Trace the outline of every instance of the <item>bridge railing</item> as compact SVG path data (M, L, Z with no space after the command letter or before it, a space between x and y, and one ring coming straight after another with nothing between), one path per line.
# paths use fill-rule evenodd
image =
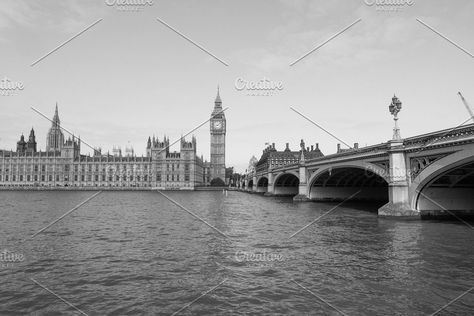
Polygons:
M407 147L426 147L440 142L444 140L470 138L474 143L474 123L472 124L460 126L454 128L442 130L434 132L416 136L403 139L403 145ZM322 162L336 158L338 158L356 155L386 153L388 148L388 142L359 148L352 148L348 150L319 157L311 158L306 160L306 164ZM272 171L283 171L298 168L299 163L290 163L292 164L283 165L272 169ZM260 170L257 173L258 176L265 174L268 170Z
M470 125L465 125L443 130L425 134L403 139L403 144L408 147L415 147L413 146L425 147L431 145L435 145L441 141L453 139L460 139L469 137L474 135L474 124L468 124Z

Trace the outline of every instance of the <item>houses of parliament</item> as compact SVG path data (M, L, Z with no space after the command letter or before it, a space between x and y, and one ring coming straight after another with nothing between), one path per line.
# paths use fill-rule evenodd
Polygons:
M206 186L212 183L227 183L225 176L225 148L226 120L222 107L222 102L218 89L210 121L210 162L205 161L196 154L197 143L194 136L187 142L184 137L180 139L180 152L170 152L170 140L166 136L161 140L154 137L148 137L146 144L146 156L138 157L128 150L123 156L120 151L114 150L113 154L103 154L98 150L94 150L93 156L81 154L81 139L74 136L65 137L62 131L57 105L46 140L46 151L38 151L35 132L32 127L27 142L22 134L15 150L0 150L0 188L21 188L25 187L48 188L67 187L71 188L124 189L138 188L149 189L168 189L191 190L200 186Z

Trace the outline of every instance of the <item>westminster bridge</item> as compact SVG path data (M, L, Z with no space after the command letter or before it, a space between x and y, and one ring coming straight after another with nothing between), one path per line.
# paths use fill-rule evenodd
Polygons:
M394 139L382 144L346 150L334 154L307 159L304 154L300 155L299 161L279 166L270 166L262 170L256 170L247 174L240 183L241 190L263 193L267 195L293 195L295 201L326 201L371 200L387 203L378 209L378 214L384 216L418 216L423 212L445 213L458 212L472 215L474 211L474 123L454 128L403 139ZM303 145L301 153L306 150Z

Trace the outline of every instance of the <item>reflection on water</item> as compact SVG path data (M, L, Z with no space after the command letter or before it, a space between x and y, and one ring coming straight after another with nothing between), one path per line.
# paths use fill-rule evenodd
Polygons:
M474 231L462 222L408 221L378 218L372 205L343 205L292 237L294 233L333 207L335 203L294 203L288 198L271 198L232 191L226 196L219 192L171 192L165 193L227 235L223 236L155 192L104 192L70 215L33 239L20 243L93 194L88 192L0 192L0 249L24 256L22 261L7 262L1 258L0 315L75 315L76 311L53 295L32 282L32 278L89 315L169 315L194 301L191 305L179 312L184 315L338 315L337 309L349 315L423 315L432 313L474 286L474 246ZM472 315L474 311L474 293L469 293L448 307L439 315Z

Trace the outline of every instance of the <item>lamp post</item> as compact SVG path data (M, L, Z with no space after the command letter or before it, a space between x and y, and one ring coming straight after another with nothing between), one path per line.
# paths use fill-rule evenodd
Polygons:
M390 105L389 104L389 109L390 113L394 116L394 123L395 123L393 131L394 131L393 136L393 140L400 140L401 138L400 134L400 130L398 126L398 116L397 116L400 111L402 107L402 103L394 94L394 96Z

